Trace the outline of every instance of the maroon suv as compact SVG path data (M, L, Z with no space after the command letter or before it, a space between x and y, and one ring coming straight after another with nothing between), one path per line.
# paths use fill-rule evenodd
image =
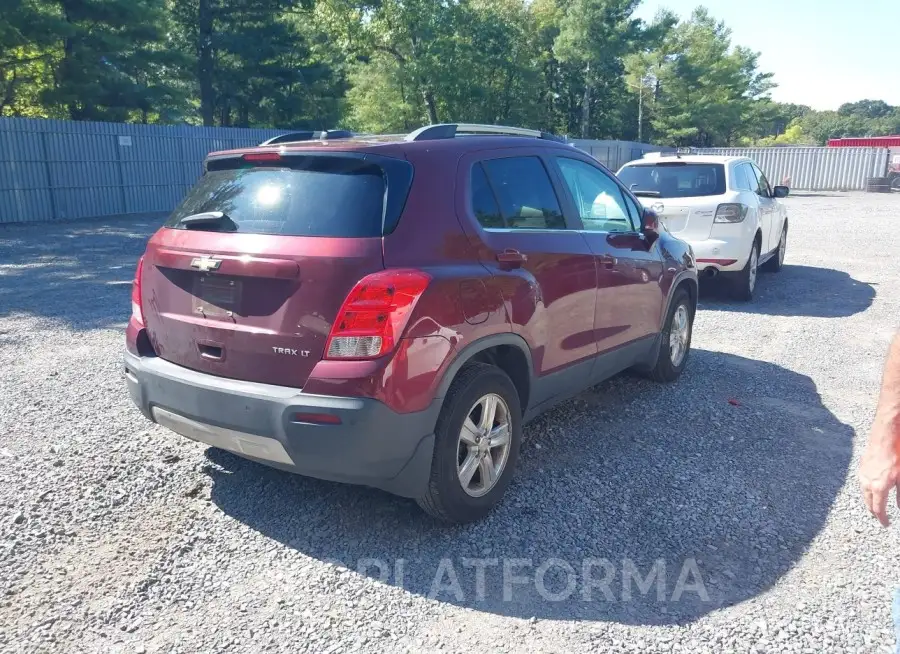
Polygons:
M124 370L133 399L148 418L187 437L266 464L313 477L367 485L416 499L427 512L448 521L471 521L485 516L501 499L513 475L525 423L556 404L625 369L635 368L662 382L677 379L687 362L697 295L696 268L690 246L666 233L615 176L591 157L549 135L528 130L470 125L435 125L404 136L282 144L210 154L203 177L152 239L136 270Z

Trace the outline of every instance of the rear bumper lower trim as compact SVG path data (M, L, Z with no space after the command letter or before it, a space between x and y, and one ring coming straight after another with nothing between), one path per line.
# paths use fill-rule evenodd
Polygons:
M141 357L125 352L124 362L126 382L133 400L147 418L193 440L275 467L316 478L371 486L408 497L417 497L424 493L430 471L434 440L434 430L442 402L436 400L424 411L403 414L372 398L343 397L307 394L300 389L222 378L181 367L158 357ZM295 413L331 414L340 417L340 424L314 424L293 422Z
M155 422L175 432L192 440L259 460L290 465L294 463L282 445L278 440L205 424L190 419L159 407L152 407L151 413Z

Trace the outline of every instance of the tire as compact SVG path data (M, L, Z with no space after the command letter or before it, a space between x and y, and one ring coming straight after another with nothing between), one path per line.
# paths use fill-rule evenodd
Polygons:
M750 255L744 268L733 277L731 281L731 294L734 299L746 302L752 301L758 276L758 263L760 247L758 240L754 240Z
M872 193L890 193L891 191L892 185L888 177L873 177L871 178L867 178L866 187L866 191Z
M900 174L897 174L890 179L890 186L892 190L896 191L900 191Z
M425 494L416 500L420 507L431 516L448 523L465 523L480 520L490 513L501 500L512 478L520 449L522 428L522 410L516 388L505 372L495 366L479 363L465 365L454 380L445 398L435 429L435 446L429 482ZM473 424L483 415L485 397L497 397L495 419L490 423L500 425L505 417L508 426L509 442L505 457L499 448L489 449L488 456L475 454L479 447L484 448L483 432L477 436L481 439L478 445L468 445L463 439L463 426L470 417ZM477 464L467 486L463 486L460 467L468 461L474 455L479 462L491 459L497 480L485 489L482 463ZM473 432L466 430L470 438ZM498 427L493 428L499 434Z
M685 368L689 357L694 317L694 309L688 292L683 288L676 291L669 308L660 338L660 345L656 360L650 369L641 371L643 375L659 383L669 383L678 379ZM671 341L673 324L676 320L676 315L683 316L686 320L686 332L683 337L683 351L680 358L675 358ZM682 308L684 313L679 313Z
M768 272L780 272L783 268L787 242L788 228L787 224L785 224L782 231L777 253L767 261L762 267L762 269Z

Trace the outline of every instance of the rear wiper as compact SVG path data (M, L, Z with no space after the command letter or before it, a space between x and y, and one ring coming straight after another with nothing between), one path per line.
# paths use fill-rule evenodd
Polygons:
M648 197L657 198L661 197L661 192L657 191L643 190L633 190L632 192L635 196L642 197Z
M226 228L222 231L236 231L236 226L229 216L223 212L219 211L206 212L189 215L179 220L178 224L184 226L189 229L195 226L200 227L206 225L214 225Z

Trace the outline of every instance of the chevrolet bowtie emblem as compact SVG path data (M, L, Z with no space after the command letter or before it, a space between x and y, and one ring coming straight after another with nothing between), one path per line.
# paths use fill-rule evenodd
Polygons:
M192 268L197 269L203 272L214 271L220 267L222 260L212 258L204 256L204 257L193 258L190 264Z

